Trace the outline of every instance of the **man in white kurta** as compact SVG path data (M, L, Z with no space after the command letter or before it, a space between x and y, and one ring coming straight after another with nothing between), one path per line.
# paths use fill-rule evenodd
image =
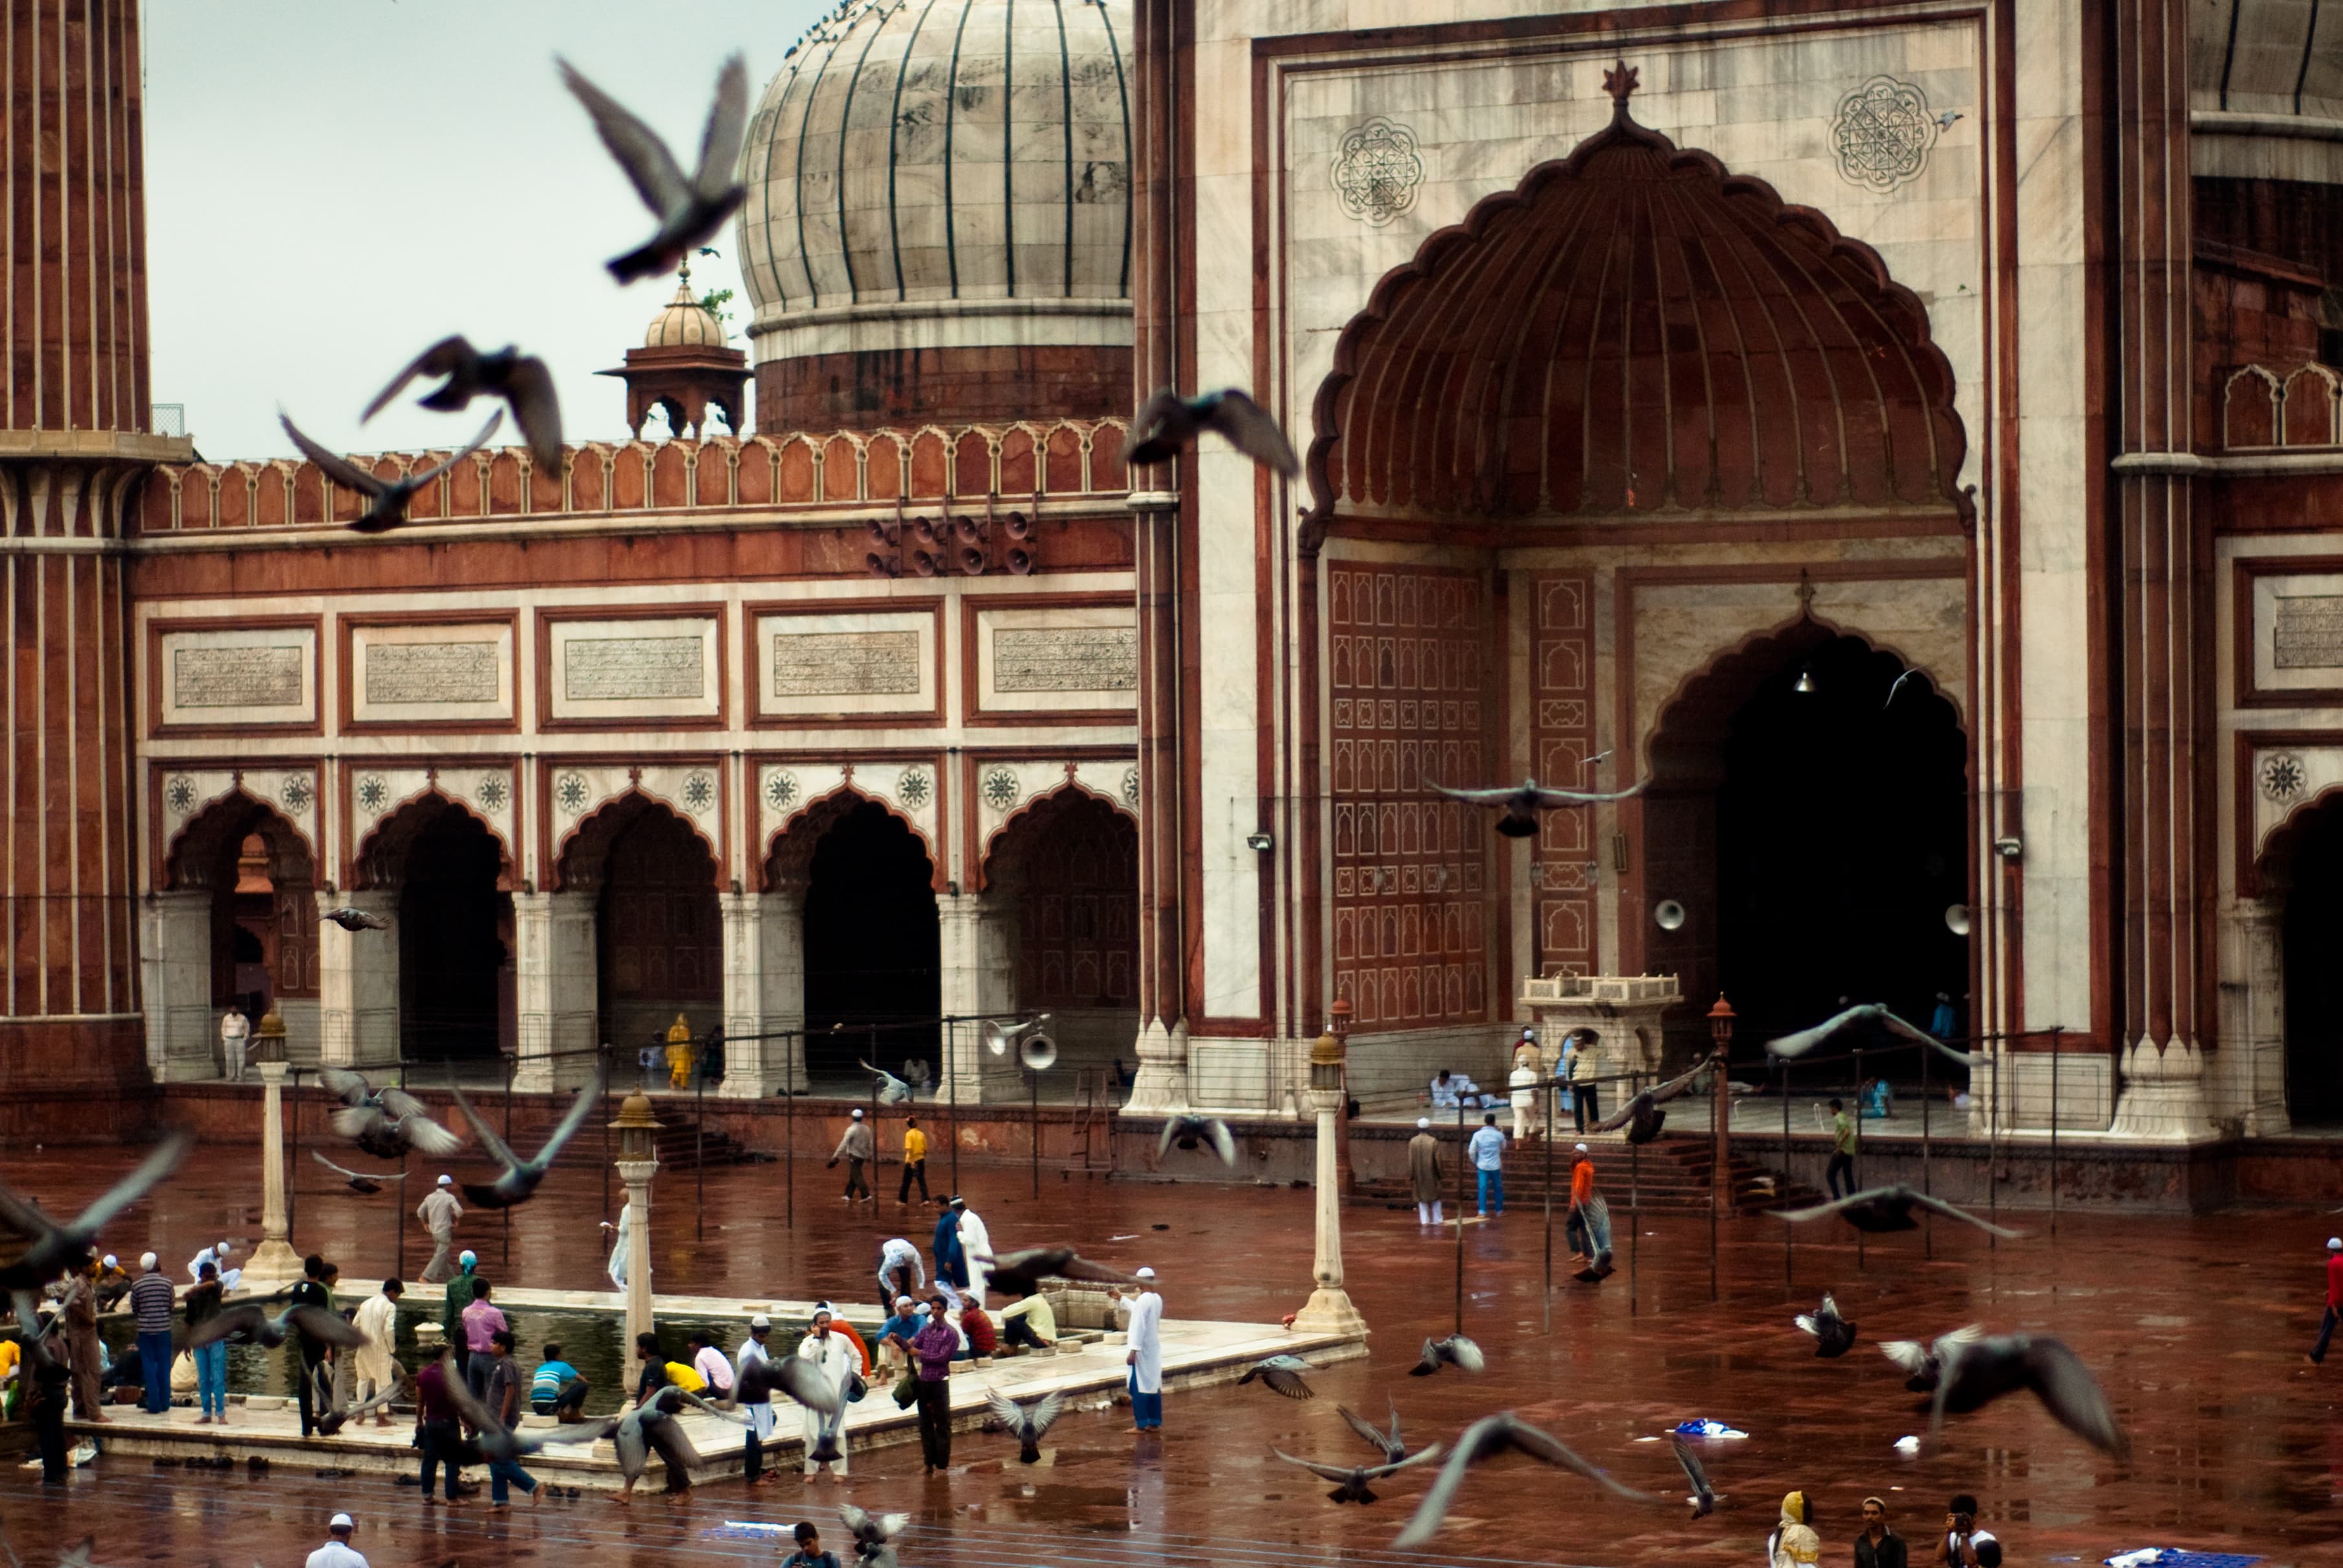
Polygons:
M1162 1372L1161 1330L1163 1305L1151 1268L1141 1268L1136 1274L1142 1282L1131 1307L1127 1337L1128 1386L1132 1403L1135 1432L1153 1431L1161 1427Z
M812 1362L843 1394L851 1378L859 1374L862 1361L851 1340L831 1330L831 1313L818 1310L797 1352L800 1358ZM848 1475L848 1463L843 1410L833 1418L804 1406L801 1410L806 1476L813 1477L826 1462L838 1478ZM818 1461L813 1457L822 1439L824 1422L834 1422L834 1446L838 1457L833 1461Z
M615 1244L607 1267L607 1273L616 1287L622 1292L627 1289L627 1269L633 1217L631 1201L623 1204L617 1225L613 1226L605 1221L603 1229L614 1231Z
M982 1304L992 1256L992 1249L987 1226L978 1214L966 1207L964 1200L953 1200L958 1215L958 1232L969 1279L970 1299Z
M777 1428L777 1413L769 1395L766 1399L747 1404L748 1430L744 1444L744 1474L749 1484L762 1484L773 1478L763 1471L762 1446L773 1438ZM734 1358L737 1372L743 1375L751 1365L771 1361L769 1342L770 1319L759 1313L750 1319L749 1338L740 1345Z
M353 1324L367 1340L355 1352L353 1402L362 1402L392 1387L397 1379L393 1356L396 1334L396 1311L402 1285L396 1280L386 1282L383 1292L359 1304ZM377 1408L376 1425L385 1427L391 1425L387 1405Z

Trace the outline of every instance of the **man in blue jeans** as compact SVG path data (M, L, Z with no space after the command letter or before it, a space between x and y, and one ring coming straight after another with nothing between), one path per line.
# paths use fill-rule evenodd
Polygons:
M144 1408L149 1414L163 1414L168 1411L171 1397L172 1315L176 1292L170 1279L158 1271L156 1255L150 1251L141 1256L141 1275L131 1286L130 1297L136 1330L136 1339L144 1376Z
M1477 1173L1478 1188L1478 1212L1484 1216L1503 1213L1502 1157L1505 1141L1503 1133L1497 1128L1495 1112L1484 1112L1483 1126L1473 1133L1468 1142L1468 1151Z

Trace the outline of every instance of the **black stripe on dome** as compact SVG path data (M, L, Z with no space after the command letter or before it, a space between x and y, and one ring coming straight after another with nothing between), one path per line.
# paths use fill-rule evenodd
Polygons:
M860 299L860 285L855 272L852 240L849 233L846 197L847 147L851 108L863 69L890 13L878 13L877 21L850 75L840 122L836 203L841 256L846 271L850 303Z
M907 39L895 82L889 128L889 215L890 236L898 300L908 298L900 248L896 180L898 164L897 132L900 127L903 83L910 69L912 55L918 36L937 0L927 0Z
M1063 136L1063 202L1065 212L1063 254L1061 266L1062 297L1072 297L1073 240L1075 216L1071 54L1067 38L1062 0L1052 0L1061 49L1061 117Z

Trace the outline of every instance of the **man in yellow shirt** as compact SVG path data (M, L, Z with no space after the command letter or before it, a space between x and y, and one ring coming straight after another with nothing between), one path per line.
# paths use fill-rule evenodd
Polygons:
M679 1013L666 1033L666 1057L669 1068L670 1088L676 1091L689 1088L695 1055L691 1031L684 1015Z
M931 1201L925 1175L928 1141L926 1134L917 1127L916 1118L906 1117L903 1137L903 1165L899 1194L899 1204L908 1202L910 1190L914 1181L918 1181L923 1207Z
M13 1419L22 1407L25 1379L22 1376L22 1348L16 1340L0 1341L0 1419Z

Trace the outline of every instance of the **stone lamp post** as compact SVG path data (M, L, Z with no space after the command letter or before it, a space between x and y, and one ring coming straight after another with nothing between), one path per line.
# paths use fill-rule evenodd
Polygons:
M1730 1087L1727 1068L1736 1014L1722 993L1706 1016L1715 1042L1714 1092L1714 1137L1713 1212L1730 1204Z
M272 1008L251 1031L249 1059L256 1063L264 1086L262 1127L263 1240L243 1269L241 1289L262 1294L302 1278L301 1258L289 1244L282 1110L284 1081L287 1070L287 1029L281 1015Z
M1341 1237L1341 1204L1344 1185L1340 1135L1345 1100L1345 1041L1332 1030L1318 1039L1311 1050L1309 1095L1316 1118L1316 1181L1314 1290L1293 1321L1296 1331L1363 1337L1369 1330L1345 1291Z
M656 1139L659 1127L649 1096L638 1090L624 1100L610 1127L618 1134L618 1149L615 1166L634 1215L628 1230L624 1330L628 1386L632 1387L639 1377L642 1362L634 1347L637 1334L655 1330L649 1251L650 1183L657 1171Z

